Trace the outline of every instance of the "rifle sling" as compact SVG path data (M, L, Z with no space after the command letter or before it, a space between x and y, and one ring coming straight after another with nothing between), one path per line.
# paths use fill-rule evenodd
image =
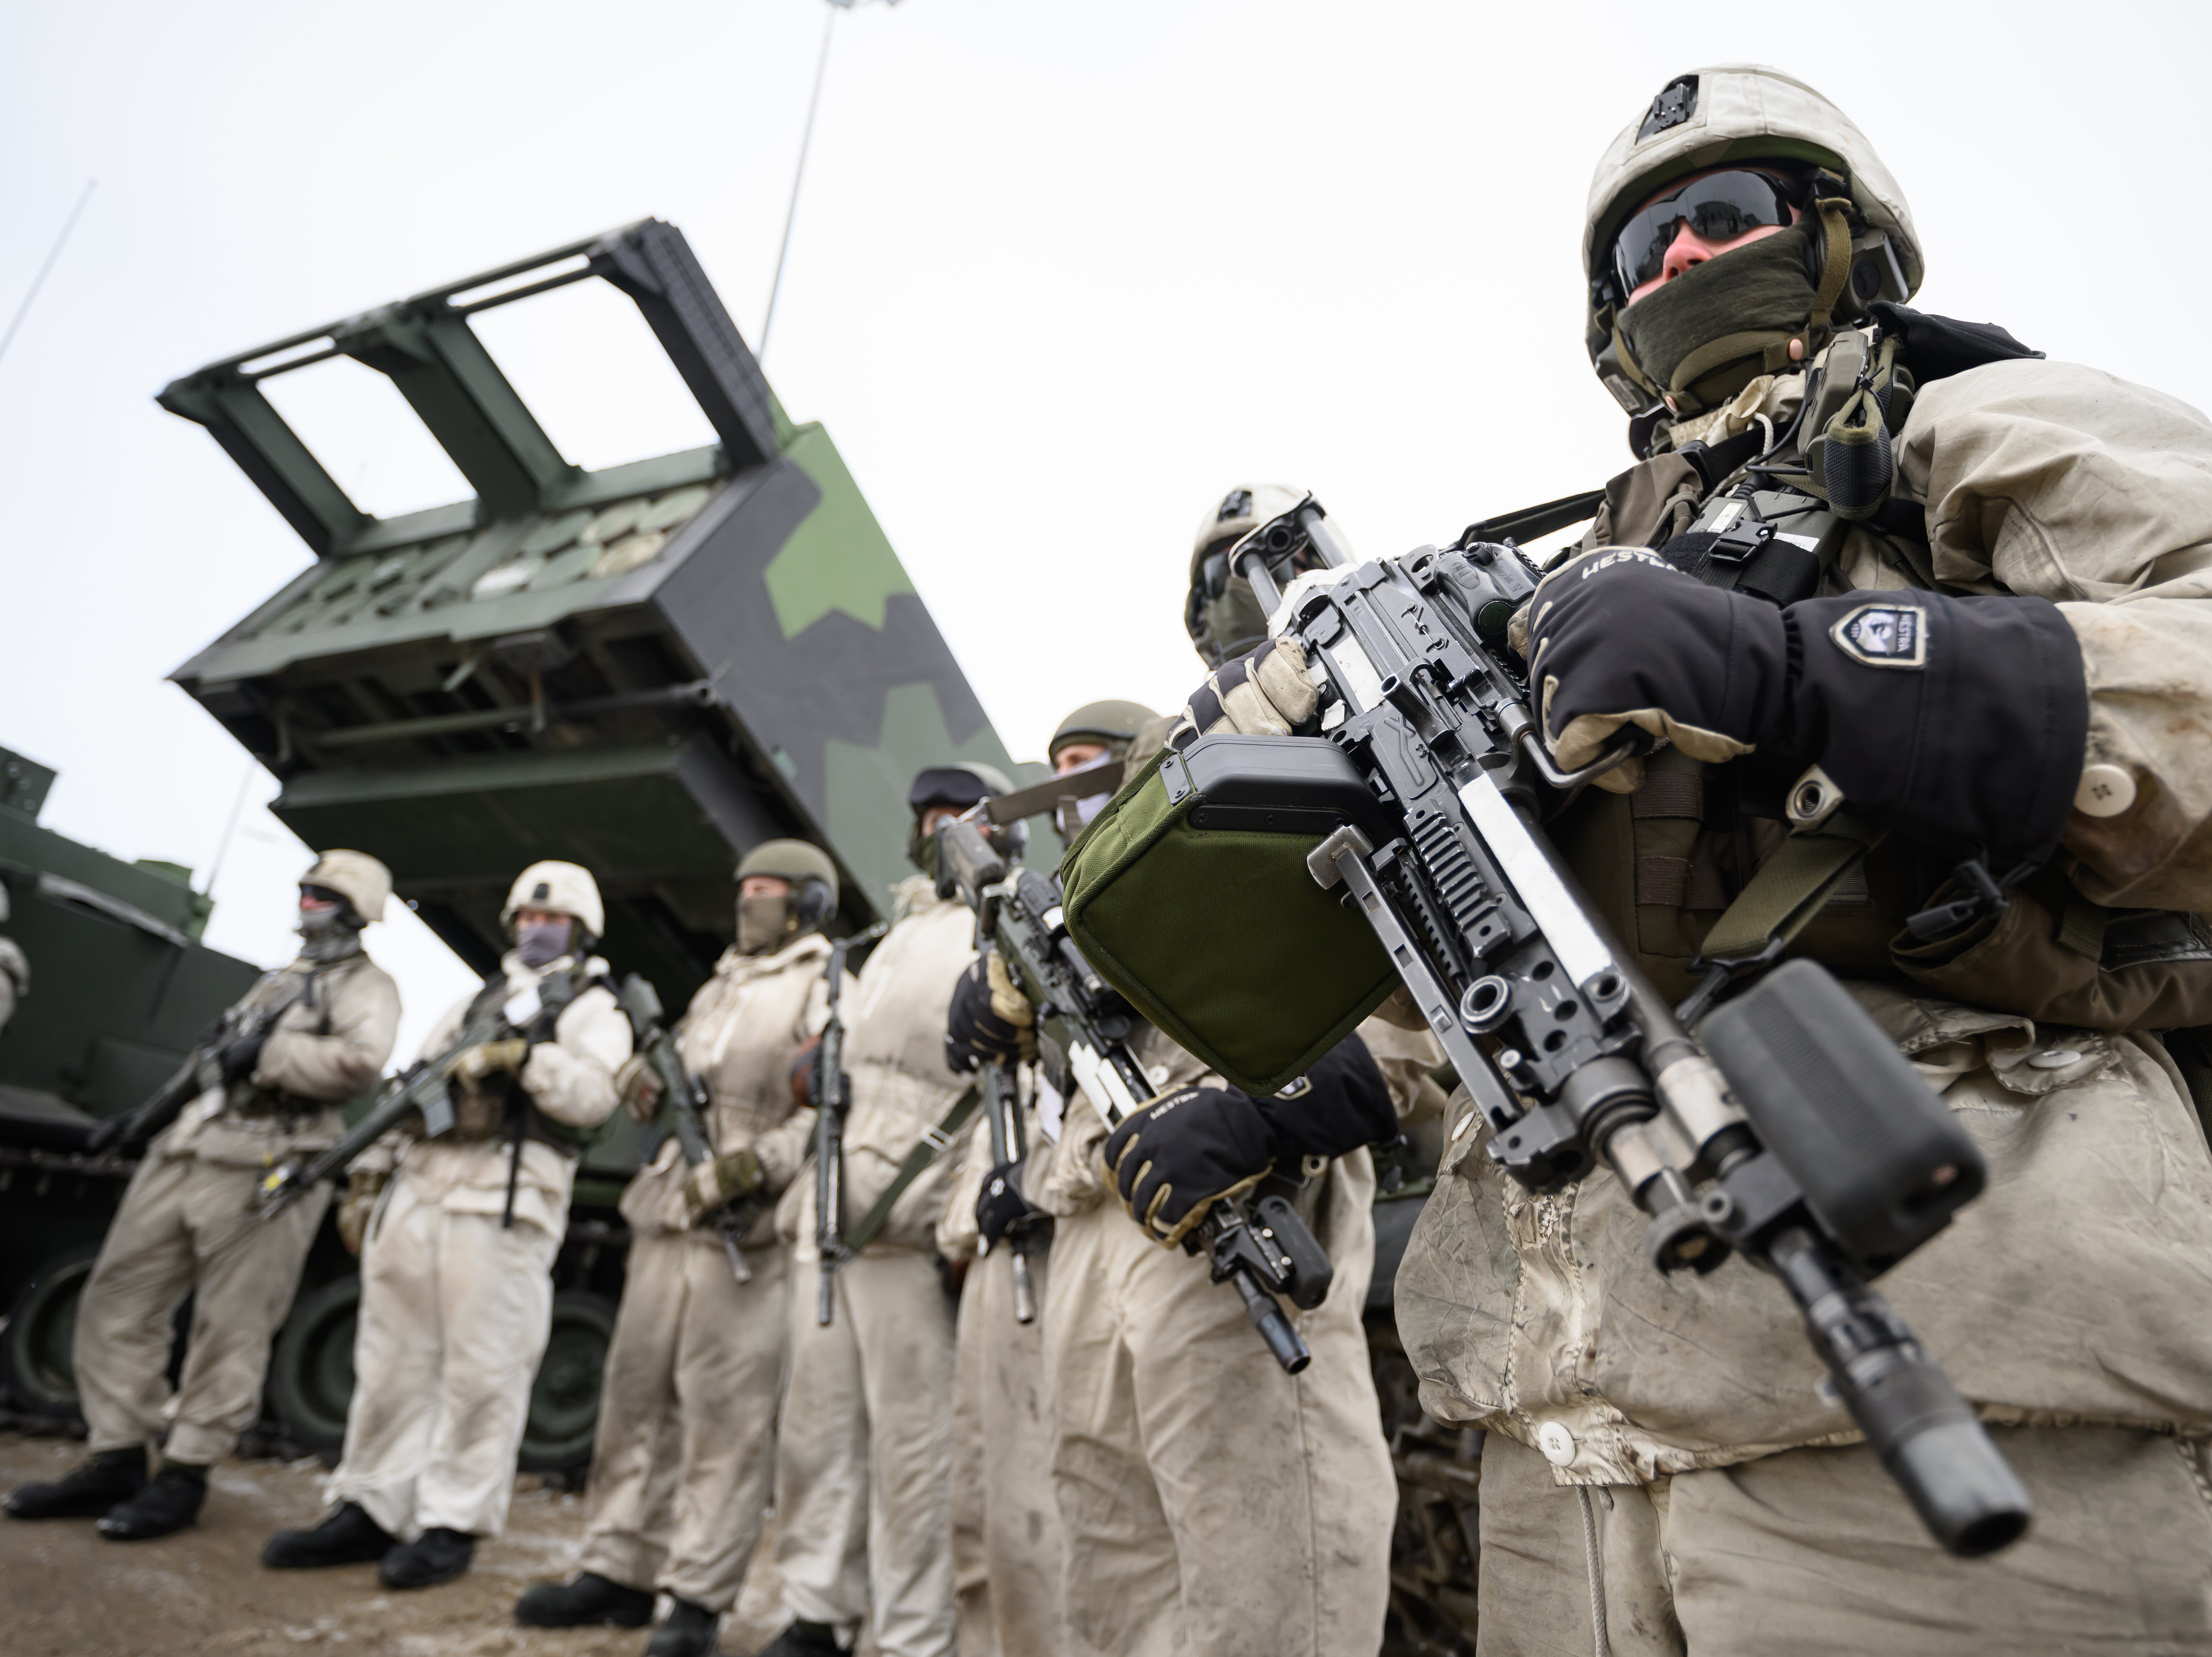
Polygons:
M846 1237L846 1249L858 1254L878 1235L899 1198L930 1166L972 1118L981 1102L980 1088L972 1085L963 1091L934 1128L927 1131L905 1157L891 1182Z
M1720 962L1754 957L1772 944L1787 944L1815 915L1844 880L1885 836L1886 831L1838 812L1818 832L1790 835L1757 871L1707 934L1700 953L1705 961Z

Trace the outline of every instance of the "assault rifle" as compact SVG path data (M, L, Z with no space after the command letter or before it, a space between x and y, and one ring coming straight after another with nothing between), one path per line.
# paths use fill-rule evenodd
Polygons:
M2027 1496L1969 1407L1869 1281L1936 1234L1986 1180L1978 1150L1878 1028L1823 968L1802 960L1777 969L1699 1024L1704 1049L1578 896L1534 824L1540 811L1649 743L1627 731L1592 766L1562 774L1547 753L1504 643L1506 624L1533 592L1535 576L1515 547L1465 537L1455 545L1355 564L1310 496L1231 549L1277 635L1299 639L1322 683L1321 738L1206 737L1164 762L1212 805L1287 804L1335 824L1307 859L1313 877L1363 915L1490 1126L1486 1153L1527 1189L1551 1193L1605 1168L1650 1217L1647 1249L1659 1271L1712 1272L1734 1251L1778 1278L1798 1306L1832 1389L1940 1543L1962 1557L1992 1552L2021 1535L2030 1516ZM1318 562L1279 591L1273 572Z
M264 1175L256 1196L263 1218L272 1219L320 1181L337 1179L377 1140L413 1113L420 1112L422 1138L434 1139L450 1130L456 1120L446 1066L469 1047L496 1040L511 1032L543 1025L545 1035L567 1000L542 996L536 986L519 996L492 999L468 1019L453 1045L435 1057L419 1060L385 1083L366 1114L335 1144L307 1160L289 1159ZM511 1217L520 1156L519 1129L507 1199L507 1215Z
M852 1256L843 1240L843 1131L850 1104L850 1083L842 1065L844 1032L841 1003L845 961L851 949L869 945L885 932L886 924L879 922L853 938L833 940L826 963L827 1018L816 1054L813 1092L817 1114L814 1147L817 1247L819 1263L817 1318L818 1326L830 1327L834 1318L836 1272Z
M87 1150L97 1154L115 1147L141 1145L171 1125L191 1102L206 1089L222 1083L219 1062L224 1048L240 1040L262 1036L273 1029L277 1020L306 994L313 975L305 974L292 994L252 1007L253 991L220 1015L176 1070L138 1108L97 1126L87 1141ZM256 992L283 974L282 969L264 974L255 987Z
M999 952L1036 1011L1039 1059L1047 1078L1066 1097L1079 1085L1112 1126L1155 1096L1157 1090L1129 1047L1143 1020L1093 971L1067 934L1056 882L1037 871L1008 865L991 846L972 815L941 824L938 830L939 893L960 895L976 913L980 938ZM1300 1310L1318 1307L1329 1288L1334 1266L1286 1196L1274 1191L1258 1199L1249 1217L1236 1201L1218 1200L1184 1241L1187 1252L1206 1255L1212 1281L1231 1283L1245 1302L1248 1315L1284 1371L1295 1375L1308 1366L1311 1353L1275 1298L1285 1295ZM1002 1066L991 1066L1011 1095L1012 1075ZM994 1126L994 1156L1005 1159Z
M636 1054L643 1059L661 1086L682 1159L687 1168L697 1168L715 1155L706 1128L711 1102L702 1083L684 1068L673 1032L663 1025L664 1008L653 985L634 972L626 977L617 996L617 1004L630 1023ZM738 1283L748 1284L751 1275L742 1256L741 1240L758 1219L762 1205L750 1199L722 1205L713 1215L714 1225Z

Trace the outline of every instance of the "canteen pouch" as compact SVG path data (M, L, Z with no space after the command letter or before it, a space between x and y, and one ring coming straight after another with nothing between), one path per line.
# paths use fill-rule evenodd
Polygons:
M1325 738L1219 735L1202 737L1182 752L1164 751L1131 777L1061 862L1064 915L1070 935L1092 968L1164 1032L1235 1085L1257 1096L1277 1092L1352 1031L1398 985L1396 974L1366 921L1312 878L1306 854L1344 822L1356 823L1379 846L1397 834L1349 761Z

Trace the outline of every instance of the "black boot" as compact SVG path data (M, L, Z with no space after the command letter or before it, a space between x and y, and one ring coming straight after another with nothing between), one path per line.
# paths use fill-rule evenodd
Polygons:
M538 1627L568 1627L597 1625L641 1629L651 1621L654 1599L653 1592L622 1584L593 1572L584 1572L569 1583L534 1583L517 1601L514 1616L520 1625Z
M837 1643L834 1630L830 1624L795 1621L757 1654L757 1657L821 1657L829 1654L842 1654L845 1649Z
M645 1648L645 1657L714 1657L719 1623L719 1614L679 1597L675 1599L669 1616L655 1631Z
M470 1566L476 1539L472 1534L446 1527L431 1527L415 1542L395 1547L382 1558L378 1578L385 1587L398 1589L422 1588L447 1582L463 1575Z
M142 1448L99 1452L58 1481L27 1484L15 1488L0 1505L10 1517L27 1520L57 1518L97 1518L136 1496L146 1484L146 1456Z
M397 1539L384 1530L356 1503L347 1501L311 1530L280 1530L265 1545L261 1557L264 1567L278 1569L311 1569L380 1561L398 1545Z
M96 1523L99 1533L108 1539L125 1541L150 1539L167 1535L194 1523L207 1494L207 1469L165 1460L158 1474L133 1497L112 1508Z

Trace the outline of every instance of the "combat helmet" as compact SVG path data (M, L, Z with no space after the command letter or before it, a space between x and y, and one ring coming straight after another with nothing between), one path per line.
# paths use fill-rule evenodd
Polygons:
M1218 667L1258 646L1267 637L1266 620L1247 580L1230 571L1227 555L1231 548L1257 527L1293 509L1305 496L1305 492L1279 484L1248 483L1233 488L1201 519L1194 540L1185 610L1186 628L1197 652L1210 667Z
M943 766L926 768L917 774L909 790L908 803L912 818L907 849L908 861L927 875L935 876L935 841L924 836L921 822L929 810L942 806L963 811L988 798L1012 792L1012 780L994 767L978 762L957 762ZM1017 859L1027 849L1028 832L1026 822L990 826L988 835L1002 855Z
M362 925L381 921L392 884L390 871L379 859L353 850L334 849L321 853L297 883L303 888L316 888L336 895L349 906Z
M1863 133L1834 104L1802 82L1767 66L1723 64L1674 77L1613 141L1597 166L1587 205L1583 257L1588 300L1586 345L1600 379L1632 416L1632 444L1640 453L1656 420L1688 416L1718 406L1761 373L1779 373L1813 357L1838 326L1860 319L1875 300L1906 300L1923 280L1922 251L1903 192ZM1622 325L1629 299L1617 256L1621 231L1644 202L1671 181L1729 164L1772 171L1792 184L1801 216L1791 231L1754 244L1726 258L1730 294L1717 305L1705 271L1723 269L1719 258L1668 285L1666 305L1647 312L1662 295L1646 295L1632 324Z
M1148 728L1164 725L1158 715L1141 704L1123 700L1103 700L1085 704L1066 716L1055 731L1048 746L1048 757L1056 768L1063 750L1078 744L1102 744L1111 760L1127 761ZM1054 828L1065 843L1073 843L1096 817L1114 792L1110 786L1091 794L1061 796L1054 812ZM1082 768L1068 774L1080 774Z
M518 911L526 907L562 913L574 916L589 939L595 940L605 935L605 911L600 894L591 872L573 863L549 859L531 865L515 879L500 917L501 927L512 932Z
M739 947L746 953L757 953L761 948L821 926L836 910L840 884L835 863L824 851L810 842L792 838L767 841L747 852L736 868L735 877L741 886L745 878L757 875L785 879L790 889L766 905L757 905L749 925L747 905L757 901L740 896L738 912Z

